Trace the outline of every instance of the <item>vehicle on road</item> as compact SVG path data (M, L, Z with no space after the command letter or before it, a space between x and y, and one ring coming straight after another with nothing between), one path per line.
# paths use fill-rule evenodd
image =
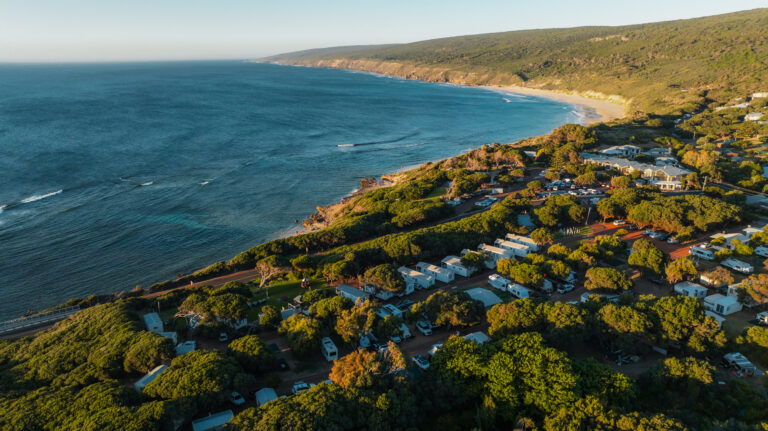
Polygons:
M563 294L574 290L575 289L575 285L571 283L561 283L557 290L558 293Z
M218 337L219 342L227 342L228 340L228 335L225 333L220 333L219 338Z
M618 219L613 221L613 225L618 226L625 225L626 223L626 221L624 220Z
M425 371L429 368L430 364L428 360L426 358L422 357L423 356L419 354L412 358L412 359L417 366L421 369Z
M670 237L667 239L667 243L671 244L675 244L679 243L679 240L675 237Z
M421 320L416 323L416 326L417 330L425 336L428 336L432 334L432 325L427 321L426 321Z
M293 386L291 392L295 395L299 393L304 392L310 389L310 387L307 383L303 382L295 382Z
M230 395L229 401L234 405L239 406L245 403L245 399L242 396L242 395L235 391L233 391Z

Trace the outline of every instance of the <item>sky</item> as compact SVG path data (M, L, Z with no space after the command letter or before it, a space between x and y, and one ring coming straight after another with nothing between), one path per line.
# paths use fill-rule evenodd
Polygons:
M450 36L536 28L571 27L586 25L620 25L704 16L768 6L768 0L742 0L738 2L725 2L721 0L645 0L641 1L601 0L461 0L249 0L0 0L0 62L45 62L240 59L255 58L289 51L330 46L408 42Z

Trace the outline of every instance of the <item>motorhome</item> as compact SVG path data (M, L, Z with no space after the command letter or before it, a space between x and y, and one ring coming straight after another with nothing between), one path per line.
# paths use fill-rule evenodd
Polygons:
M724 361L730 366L735 368L737 372L741 375L745 375L752 376L756 371L756 367L743 354L734 352L735 353L729 353L724 355Z
M529 289L521 285L517 284L513 284L509 286L508 290L511 294L520 299L529 298L530 294L530 293Z
M754 254L759 256L761 257L768 258L768 247L763 246L759 246L754 249Z
M714 254L713 250L704 247L700 245L689 248L689 254L692 256L703 259L708 260L714 260Z
M378 289L376 285L371 284L367 284L363 286L363 291L368 292L366 293L372 294L377 298L386 301L390 299L395 296L395 293L386 290L382 290Z
M684 281L674 285L674 291L679 294L683 296L698 298L703 298L707 296L707 288L698 284L686 281Z
M495 288L503 291L507 291L511 283L509 280L503 277L498 274L493 274L488 277L488 282L491 286Z
M730 258L722 261L720 264L725 267L734 271L747 275L752 274L754 270L753 266L745 262L735 259Z
M336 346L330 337L324 337L321 341L321 351L326 360L330 362L338 359L338 350Z

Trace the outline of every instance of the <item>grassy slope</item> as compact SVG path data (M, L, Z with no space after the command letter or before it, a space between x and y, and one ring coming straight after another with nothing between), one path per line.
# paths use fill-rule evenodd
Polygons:
M607 95L617 95L631 102L634 109L650 112L666 113L681 109L695 109L697 104L728 100L758 91L768 90L768 8L701 18L617 27L588 27L518 31L445 38L400 45L313 50L271 57L265 60L287 63L352 68L438 82L447 81L468 84L521 84L549 89L584 92L594 91Z

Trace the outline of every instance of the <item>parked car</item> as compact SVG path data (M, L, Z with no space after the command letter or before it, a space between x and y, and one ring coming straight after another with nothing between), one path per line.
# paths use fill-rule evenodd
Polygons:
M227 342L228 340L228 335L225 333L220 333L219 338L218 337L219 342Z
M398 344L402 342L402 338L398 335L394 335L394 334L388 337L390 341L394 342L394 343Z
M558 293L563 294L571 291L575 289L575 285L571 283L561 283L557 290Z
M432 326L429 322L421 320L416 323L416 327L418 331L422 333L422 335L427 336L431 335L432 333Z
M232 404L236 406L239 406L245 403L245 399L238 392L234 391L231 394L229 399Z
M667 243L671 244L675 244L679 243L679 240L675 237L670 237L667 239Z
M311 386L304 382L296 382L293 386L291 391L293 395L309 390Z
M429 368L430 364L428 360L426 358L422 357L423 356L419 354L412 358L412 359L419 368L425 371Z
M617 226L621 226L626 224L626 221L624 220L618 219L613 221L613 225Z
M439 350L442 348L443 344L439 343L433 345L428 352L430 356L434 356L437 352Z

